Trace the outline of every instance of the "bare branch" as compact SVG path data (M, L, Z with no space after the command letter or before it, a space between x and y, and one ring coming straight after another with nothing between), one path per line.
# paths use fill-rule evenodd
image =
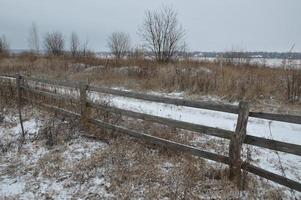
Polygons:
M177 17L177 13L170 7L163 7L157 11L147 11L145 19L143 24L140 30L140 34L145 42L146 48L153 53L157 61L164 62L168 62L176 53L178 51L182 50L183 44L183 39L185 34L184 30L178 21Z
M53 32L51 33L47 33L44 39L44 43L45 49L49 55L53 55L58 56L63 54L64 52L64 42L63 35L59 32Z
M111 35L108 39L108 46L116 58L121 58L125 56L129 53L130 49L130 37L127 33L121 32L115 32L111 34Z

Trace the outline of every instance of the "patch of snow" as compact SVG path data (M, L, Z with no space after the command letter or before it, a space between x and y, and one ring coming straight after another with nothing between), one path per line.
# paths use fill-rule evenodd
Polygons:
M100 70L105 68L105 66L101 65L97 65L99 66L90 66L83 71L86 72L90 72L95 70L99 70L100 68Z
M105 171L102 167L97 170L96 177L88 179L85 183L81 184L73 181L72 174L73 166L81 160L89 159L95 152L100 151L107 147L107 144L102 142L80 137L72 140L59 146L56 146L51 149L46 148L43 141L33 140L29 137L26 137L26 141L22 146L22 151L18 152L18 145L13 146L8 152L1 152L0 163L0 199L14 198L21 199L44 199L48 197L56 199L72 199L76 195L81 195L84 199L92 195L108 199L113 196L107 193L106 188L110 185L105 177ZM59 179L44 176L41 171L40 166L44 162L43 159L47 159L48 155L58 154L63 158L61 166L66 170L67 169L72 170L64 172L64 176ZM41 126L46 122L41 118L31 118L24 122L24 127L28 134L33 136L37 135ZM0 124L0 130L1 142L3 142L3 137L9 136L9 139L16 142L19 137L20 125L15 123L14 126L6 128ZM52 166L45 166L45 170ZM58 175L63 172L58 171ZM36 170L37 174L34 173Z
M26 183L22 180L18 178L14 179L10 179L10 178L6 176L4 177L0 177L0 197L6 197L15 195L20 194L22 193L25 188Z
M120 108L148 114L156 116L168 118L182 121L186 122L224 129L234 131L236 126L238 114L234 114L216 111L174 105L147 101L130 98L111 95L105 95L101 96L97 93L90 93L90 98L95 101L96 101L110 97L111 105ZM277 140L295 144L301 144L301 125L282 122L268 120L255 118L250 117L247 128L247 134L266 138L270 138L270 129L274 140Z

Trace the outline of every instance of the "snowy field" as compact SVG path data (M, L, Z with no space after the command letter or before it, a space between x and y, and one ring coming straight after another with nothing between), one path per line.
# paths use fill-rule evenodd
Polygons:
M236 125L237 115L233 114L181 106L146 101L110 95L106 95L94 92L90 92L88 96L92 101L109 101L111 105L120 108L167 118L214 127L220 128L233 131ZM252 163L272 172L276 173L291 179L301 182L301 157L260 148L244 145L245 150L250 147L252 154ZM254 118L250 118L248 123L247 134L276 140L301 145L301 125L287 123ZM78 97L78 92L64 87L58 88L45 84L42 84L37 87L67 95ZM182 98L183 94L179 93L167 94L160 94L156 93L156 95L162 95L172 97ZM221 102L223 101L215 97L210 100Z
M278 59L274 58L272 59L266 58L268 59L260 58L251 58L250 63L253 64L265 66L275 68L279 68L283 67L283 59ZM301 60L291 60L290 63L292 67L299 69L301 69ZM215 58L205 58L200 57L196 58L192 58L198 60L202 60L212 62L214 62L218 60ZM286 64L288 64L287 62Z
M67 134L67 132L72 130L72 134L68 140L64 140L62 144L52 147L47 146L43 137L45 129L43 129L50 116L44 113L42 114L35 110L32 116L28 117L24 123L24 128L26 131L26 139L23 145L19 142L21 130L16 114L7 114L4 119L0 124L0 156L0 199L71 199L74 195L84 199L95 196L102 198L107 198L111 197L105 192L108 182L105 178L104 173L102 168L96 169L94 177L81 184L76 183L76 176L78 164L82 159L90 159L95 152L101 152L107 148L107 144L102 142L79 137L79 130L76 128L72 128L70 122L56 120L53 124L60 123L59 127L61 132Z
M189 107L172 105L168 104L152 102L123 97L119 97L112 95L107 95L101 97L98 93L92 92L94 93L90 93L90 98L95 101L104 101L108 99L112 106L124 109L166 118L213 127L234 131L236 126L237 114L233 114ZM250 117L248 123L247 130L247 134L256 136L301 145L301 125L287 123L261 119L254 118ZM282 175L281 166L279 165L284 165L284 167L287 171L286 177L296 180L301 182L301 157L297 156L265 149L253 147L254 151L254 158L256 161L256 165L273 172ZM278 159L279 155L281 159Z
M93 101L98 101L102 102L107 101L113 106L124 109L177 120L197 124L234 131L236 126L237 114L226 113L222 112L208 110L168 104L147 101L111 95L106 95L95 92L89 92L88 97ZM300 145L301 143L301 125L255 118L250 117L247 126L247 134L289 143ZM294 180L301 181L301 157L293 155L255 147L253 146L256 165L278 174L283 175L283 168L288 169L285 175L287 177ZM55 88L46 84L43 88L63 94L78 97L78 91L65 88ZM170 97L183 98L183 94L179 93L164 94L162 93L151 93L157 95L161 95ZM209 100L221 103L226 103L216 97L209 98ZM234 105L239 104L236 101ZM279 161L279 154L281 158Z
M99 102L108 101L113 106L124 109L152 115L162 117L173 119L186 122L214 127L232 131L235 130L237 118L237 114L226 113L222 112L208 110L168 104L147 101L111 95L103 94L95 92L89 92L88 97L93 101L101 101ZM247 134L294 144L301 145L301 125L275 121L255 118L250 117L247 126ZM287 164L291 166L299 166L299 168L295 174L297 176L289 176L289 178L296 180L301 181L301 157L284 153L280 153L282 159L286 160ZM79 96L79 91L64 87L56 87L46 84L38 84L34 86L62 94L78 98ZM259 160L268 159L277 160L274 156L278 157L277 152L265 149L253 147L263 158ZM171 94L154 92L153 95L161 95L169 97L183 98L183 93L169 93ZM271 171L279 173L279 167L271 167L267 168L267 162L263 161L258 163L265 168L263 169L271 169ZM206 100L222 103L227 103L217 97L206 97ZM234 101L233 105L237 105L239 103ZM34 85L32 81L32 86Z
M0 125L0 139L1 143L0 160L0 199L93 199L166 199L184 198L186 192L186 199L250 199L264 199L279 196L285 199L293 197L300 197L300 193L293 193L286 188L257 178L251 182L252 188L248 191L238 193L233 183L224 178L218 178L224 170L223 165L213 162L204 163L201 159L190 158L186 155L182 156L161 153L156 149L148 148L136 141L131 141L124 138L98 140L82 137L83 130L79 129L77 120L53 117L49 113L30 108L24 108L26 112L24 126L27 135L24 142L21 146L20 139L21 132L17 113L5 112L4 118ZM50 129L55 141L53 145L46 144L50 139L46 137ZM194 141L204 143L211 138L199 136ZM271 160L267 160L265 164L272 164ZM299 167L295 166L295 174ZM285 161L284 166L287 166Z

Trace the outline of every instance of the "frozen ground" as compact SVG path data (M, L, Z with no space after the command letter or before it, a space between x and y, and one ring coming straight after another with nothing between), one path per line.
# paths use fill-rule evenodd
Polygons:
M20 147L20 129L16 112L12 113L6 112L4 120L0 124L0 139L1 143L0 160L0 199L136 199L233 199L237 198L244 199L263 199L277 197L288 198L293 196L286 188L271 185L258 179L250 180L250 190L238 193L232 182L228 181L223 174L224 167L218 163L210 162L206 163L201 159L190 157L186 155L180 156L146 146L136 141L132 141L125 138L104 140L89 139L81 136L82 131L78 126L78 121L66 118L55 118L48 113L29 108L24 108L25 118L24 127L27 133L24 144ZM53 134L54 144L49 146L49 137L47 137L47 130ZM194 139L201 143L205 143L208 138L200 136Z
M99 101L108 100L113 105L120 108L136 111L162 117L170 118L182 121L198 124L221 128L229 130L234 130L236 125L237 115L220 112L206 110L165 104L127 98L110 95L104 95L94 92L89 93L89 97L95 101ZM299 182L301 181L301 157L283 153L277 153L277 152L261 148L250 147L252 155L252 162L256 165L262 167L262 168L290 178ZM250 118L248 125L247 134L268 138L300 145L301 143L301 125L292 124L260 119ZM47 90L55 91L61 94L67 94L71 96L78 96L78 92L74 90L72 92L67 88L55 88L46 84L37 86L42 87ZM162 94L154 93L157 95L161 95L180 98L183 97L183 93L167 94ZM212 98L211 100L222 102L220 99Z
M78 130L74 129L72 139L56 146L52 147L45 146L45 140L39 138L42 133L42 128L47 121L49 116L35 113L33 116L25 121L24 126L27 133L25 143L21 146L19 141L21 129L18 123L16 115L6 115L4 120L0 125L0 139L1 143L0 156L0 199L70 199L75 195L81 198L93 197L106 198L111 197L106 192L105 188L108 184L102 168L95 169L97 173L90 179L82 184L78 184L76 178L76 171L75 167L84 159L88 159L96 152L102 152L108 145L102 142L83 138L79 136ZM60 130L62 135L70 129L70 122L66 121L61 122L55 121L61 123Z
M121 108L162 117L164 117L197 124L220 128L233 131L236 127L237 115L228 113L207 110L167 104L134 99L132 98L121 97L112 95L106 95L95 92L90 92L89 97L95 101L109 101L111 105ZM254 118L250 117L247 128L247 134L276 140L301 145L301 125L287 123L275 121ZM275 152L264 149L258 149L258 154L262 156L259 160L259 165L266 167L267 165L265 159L280 160L275 158L281 155L281 159L287 160L287 164L291 166L298 166L299 168L295 174L299 176L287 176L290 178L300 181L301 171L301 157L282 153L278 155ZM62 87L56 88L47 84L39 84L34 86L44 89L54 91L58 93L72 96L78 98L78 91ZM161 95L170 97L183 98L184 94L182 93L172 93L168 94L153 92L154 95ZM204 100L208 100L221 103L226 103L216 97L208 97ZM279 167L270 167L264 169L269 169L282 175L279 171ZM238 104L236 101L232 104ZM119 87L114 89L120 89Z
M252 58L250 61L251 64L255 64L264 66L269 67L275 68L279 68L283 67L283 59L272 59L266 58L268 59L258 58ZM301 68L301 60L292 60L290 64L291 64L292 67L299 69ZM211 58L197 57L192 59L208 61L213 62L217 61L217 59L215 58ZM286 62L288 62L287 60Z
M207 110L167 104L146 101L110 95L105 97L110 101L112 105L116 107L139 112L172 119L198 124L230 130L234 131L236 126L237 115L228 113ZM252 154L255 164L265 169L281 175L284 175L288 178L301 182L301 157L260 148L252 147ZM260 119L250 117L249 120L247 130L247 134L276 140L301 145L301 125L287 123ZM98 93L91 93L90 97L95 101L103 100Z

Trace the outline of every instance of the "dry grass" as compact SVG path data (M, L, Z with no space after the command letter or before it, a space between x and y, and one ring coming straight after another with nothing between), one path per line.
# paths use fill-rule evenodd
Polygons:
M13 74L17 72L42 78L83 80L96 85L121 87L136 90L149 91L147 90L168 92L179 91L199 95L215 95L223 97L229 100L238 100L243 99L255 102L263 100L275 99L280 102L285 103L292 102L296 104L300 103L301 74L300 71L292 69L288 70L263 67L247 64L241 65L225 64L222 69L218 63L213 62L185 60L167 64L160 64L153 61L140 59L126 59L122 60L100 59L92 56L81 58L73 59L69 57L51 57L39 58L34 56L22 55L23 56L3 59L0 62L0 73L6 73Z
M34 146L43 146L47 147L46 143L49 139L49 131L52 136L52 147L46 151L48 152L37 158L36 164L31 163L21 168L17 167L20 160L27 152L21 150L20 155L14 160L10 161L7 173L11 175L22 174L29 174L37 179L29 184L35 184L42 179L48 179L57 183L64 182L64 189L76 186L82 186L89 182L98 176L102 176L110 183L105 186L107 192L113 195L117 199L222 199L237 199L241 198L246 194L249 199L268 198L272 198L279 199L286 196L281 190L277 191L275 188L270 186L267 182L258 180L252 176L248 176L248 183L246 191L240 192L236 189L235 184L228 180L228 174L226 166L220 164L207 162L203 159L173 151L158 146L154 146L122 135L108 134L102 130L95 127L88 127L91 129L83 131L79 125L79 121L67 118L58 118L44 112L41 114L46 120L43 126L35 139L29 143L33 142ZM73 144L80 137L78 133L82 133L86 135L92 134L103 140L108 144L106 148L102 148L96 151L90 156L83 156L70 162L65 157L68 150L68 146ZM179 142L186 143L190 143L194 136L190 133L184 133L188 135L183 137L183 132L176 129L170 129L157 125L146 123L137 123L141 125L136 127L146 132L151 131L155 135ZM78 199L83 191L79 189L73 195ZM109 116L109 120L116 120L115 116ZM93 113L103 118L103 113ZM24 112L26 119L30 112ZM121 124L126 122L120 120L116 123ZM25 111L30 110L30 108L24 108ZM134 123L128 126L134 126ZM214 143L205 145L214 145ZM34 154L38 152L30 152Z

